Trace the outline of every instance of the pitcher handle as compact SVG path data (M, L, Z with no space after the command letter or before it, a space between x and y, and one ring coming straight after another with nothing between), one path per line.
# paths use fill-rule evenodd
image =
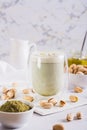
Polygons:
M33 47L34 48L36 52L37 50L37 48L35 43L33 43L29 45L30 47L29 48L29 52L28 57L27 64L29 67L30 58L32 51Z

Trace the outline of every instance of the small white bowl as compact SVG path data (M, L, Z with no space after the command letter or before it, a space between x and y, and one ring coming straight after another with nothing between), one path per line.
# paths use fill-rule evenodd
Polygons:
M73 74L69 73L69 87L70 89L76 86L79 86L83 88L87 88L87 75L75 74Z
M32 108L30 110L23 112L15 112L17 113L13 112L15 113L11 112L4 112L0 111L0 121L3 127L10 128L18 128L23 127L28 124L31 120L31 118L33 111L34 107L32 103L24 101L21 102L23 102L30 106Z

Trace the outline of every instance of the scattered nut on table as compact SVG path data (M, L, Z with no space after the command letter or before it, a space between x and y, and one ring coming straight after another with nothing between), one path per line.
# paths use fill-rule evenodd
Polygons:
M77 120L78 119L82 119L82 113L81 112L77 112L76 115Z
M75 87L74 88L74 92L79 93L83 92L83 89L81 87L77 86Z
M70 95L69 98L71 102L77 102L78 101L78 97L73 95Z
M59 102L59 106L62 107L66 105L66 102L64 100L60 100Z
M73 119L73 117L71 113L69 113L68 115L67 113L66 120L68 121L72 121Z
M34 101L34 97L32 96L24 96L23 99L29 101L30 102Z
M48 99L48 103L51 103L55 106L57 104L57 100L53 98L49 98L51 99Z
M82 113L81 112L77 112L75 116L74 115L73 117L71 113L67 114L66 119L68 121L72 121L74 119L82 119Z
M57 124L53 125L53 130L64 130L64 125L62 124Z
M40 106L44 108L45 109L49 109L53 107L53 104L48 102L48 101L43 100L41 101L40 102Z
M29 89L27 88L28 89L24 89L22 90L23 94L29 94Z

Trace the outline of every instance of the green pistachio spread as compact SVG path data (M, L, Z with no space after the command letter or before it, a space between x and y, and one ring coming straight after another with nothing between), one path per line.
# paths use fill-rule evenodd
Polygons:
M14 100L12 101L7 101L2 105L0 107L0 111L7 112L22 112L30 110L32 108L30 106L20 101Z

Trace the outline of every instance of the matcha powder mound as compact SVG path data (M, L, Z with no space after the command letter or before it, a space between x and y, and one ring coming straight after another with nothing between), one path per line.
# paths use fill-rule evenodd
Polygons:
M1 106L0 107L0 111L7 112L23 112L28 110L32 108L28 105L20 101L13 100L15 101L7 101Z

